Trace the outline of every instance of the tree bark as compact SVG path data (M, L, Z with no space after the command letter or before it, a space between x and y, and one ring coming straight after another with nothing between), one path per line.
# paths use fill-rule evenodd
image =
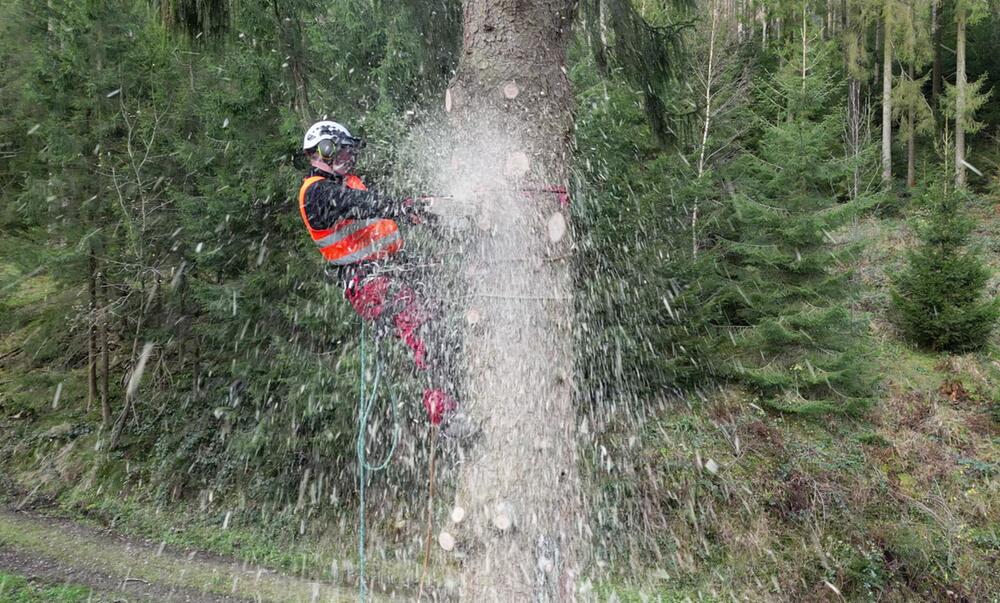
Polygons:
M801 22L801 69L800 73L801 77L801 88L804 92L806 88L807 68L807 53L808 49L807 28L807 7L804 2L801 10L803 10Z
M461 584L461 601L567 601L575 599L585 527L577 467L576 414L573 402L573 312L568 213L556 194L525 193L568 183L567 161L572 128L572 96L564 64L576 0L469 0L464 7L463 55L445 100L457 138L454 186L471 190L489 188L490 194L475 194L479 228L465 247L462 270L467 275L471 321L465 340L466 378L462 405L483 429L459 469L456 504L468 512L460 528L458 546L465 554Z
M861 178L861 170L860 157L863 146L862 141L864 126L865 113L862 109L861 98L861 80L851 77L848 82L848 144L852 165L851 199L856 199L860 196Z
M102 272L100 276L103 307L100 325L101 371L100 393L102 410L102 423L104 430L110 429L112 418L109 387L110 377L109 373L110 367L110 355L108 341L108 321L107 310L110 298L106 274Z
M931 7L932 49L933 60L932 65L931 88L931 105L938 127L940 127L940 113L939 100L941 91L942 73L942 47L941 43L942 39L940 19L941 19L941 0L932 0Z
M907 110L907 173L906 184L907 188L913 188L915 185L915 149L916 145L915 122L914 116L915 110L911 103ZM915 70L912 61L908 67L909 78L911 82L915 80Z
M193 338L193 354L192 377L192 396L196 401L200 396L200 383L201 353L199 336L195 335Z
M965 127L964 118L966 99L966 89L967 85L966 76L966 10L961 1L957 2L955 7L956 13L956 77L955 116L955 185L959 188L964 187L966 182L965 155Z
M94 400L98 397L97 386L97 316L97 264L96 253L91 245L88 255L89 277L89 311L87 316L88 332L88 384L87 409L89 410Z
M705 101L697 167L697 176L700 180L705 173L706 163L706 154L707 142L710 129L712 113L713 83L715 67L715 54L716 38L719 25L719 9L717 3L713 1L710 8L712 17L710 31L707 65L705 79ZM697 257L698 249L697 229L698 225L699 200L694 198L691 222L692 240L692 255Z
M882 73L883 77L882 104L882 150L881 154L882 166L882 181L884 186L889 187L892 181L892 169L891 165L892 157L891 143L892 129L892 107L891 102L892 80L892 29L891 0L884 0L883 7L883 14L884 32L882 41L883 47Z
M856 199L860 194L861 167L858 158L861 152L862 115L861 106L861 82L857 77L858 70L855 63L859 61L857 56L863 44L863 37L858 34L856 25L852 27L851 15L848 9L846 0L841 1L841 26L843 31L847 33L848 39L856 40L857 53L851 53L848 49L850 45L845 45L845 70L848 76L847 113L847 129L846 136L849 155L852 161L851 199Z

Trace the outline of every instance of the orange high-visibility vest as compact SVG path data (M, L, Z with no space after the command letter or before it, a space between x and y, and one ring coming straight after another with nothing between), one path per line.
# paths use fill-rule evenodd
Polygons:
M299 192L299 207L302 218L309 233L325 259L333 265L347 265L365 261L381 259L397 252L403 247L403 241L395 221L383 218L354 220L346 219L338 220L332 227L325 229L314 229L309 223L305 207L306 192L313 183L325 179L321 176L312 176L305 178ZM344 179L344 186L357 190L367 190L361 179L354 175L347 175Z

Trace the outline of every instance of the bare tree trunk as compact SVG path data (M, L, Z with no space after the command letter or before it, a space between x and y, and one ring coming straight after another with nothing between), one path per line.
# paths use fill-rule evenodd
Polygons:
M915 131L914 116L915 109L912 105L908 107L907 114L907 173L906 184L907 188L913 188L915 185L915 151L916 145L915 141L916 137ZM915 80L915 71L913 63L911 61L908 67L908 72L910 81Z
M705 81L705 103L697 169L697 176L700 180L704 174L707 142L711 124L713 84L715 64L715 49L719 18L719 11L717 2L712 2L711 7L712 16L709 43L709 50ZM692 236L692 254L697 257L698 248L697 228L699 205L697 197L693 204L691 224Z
M763 47L767 48L768 44L768 38L767 34L768 26L768 22L767 9L765 5L761 7L761 38Z
M858 160L861 150L862 115L861 106L861 82L856 76L857 71L853 62L858 60L855 55L845 50L846 73L848 74L847 116L846 131L846 143L852 163L851 199L856 199L860 194L860 185L861 167ZM841 28L847 35L858 41L856 46L860 47L862 43L862 37L858 35L856 27L852 28L846 0L841 0Z
M56 27L54 13L54 4L53 0L47 0L46 3L47 12L46 27L47 34L51 44L52 37L54 36Z
M884 30L882 42L883 46L882 69L883 80L882 101L882 181L884 186L889 187L892 181L892 169L891 165L892 157L891 143L892 129L892 106L891 102L892 82L892 25L891 4L890 0L883 0L883 16Z
M573 0L469 0L464 7L463 55L445 100L463 150L454 184L473 189L487 187L501 192L476 195L480 229L465 249L463 268L468 276L470 313L478 317L465 336L467 369L463 405L483 429L459 470L456 504L468 511L459 533L458 546L465 554L461 583L461 601L569 601L575 599L586 530L579 485L573 381L573 312L568 213L556 194L534 194L526 200L521 191L567 185L567 161L572 128L572 96L565 70L565 55L577 2Z
M806 88L807 70L807 7L804 1L802 7L801 32L801 88L804 92Z
M110 355L108 341L108 321L107 309L110 301L109 288L106 274L101 272L101 288L103 308L101 315L100 328L101 363L101 375L100 392L102 411L102 424L105 431L111 427L112 415L110 402L109 381Z
M87 317L88 331L88 384L87 409L89 410L94 400L98 397L97 386L97 308L97 261L95 251L91 245L88 256L89 276L89 312Z
M199 338L196 334L193 338L193 354L192 377L192 395L194 399L198 399L200 394L200 364L201 360L200 353L200 342Z
M965 155L965 126L964 119L967 81L966 76L966 10L961 2L957 2L955 7L956 13L956 72L955 123L955 185L959 188L964 187L966 182Z
M862 151L863 113L861 105L861 81L853 77L848 80L848 118L847 129L848 147L851 154L853 168L852 173L851 198L855 199L860 196L861 178L861 167L859 159Z
M933 58L931 84L931 105L937 123L940 127L940 115L939 100L941 91L942 73L942 69L941 38L942 38L940 21L941 17L941 0L932 0L931 5L932 50Z

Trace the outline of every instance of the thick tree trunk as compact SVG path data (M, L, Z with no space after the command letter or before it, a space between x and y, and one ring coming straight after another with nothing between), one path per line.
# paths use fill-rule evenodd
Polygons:
M466 247L462 268L468 279L470 324L465 340L466 377L462 405L483 428L460 467L456 504L467 512L459 527L458 546L464 554L461 601L569 601L575 598L585 526L580 495L576 447L576 413L573 402L573 311L568 214L556 194L522 192L566 185L568 152L572 128L572 96L564 65L576 0L470 0L464 5L464 52L445 101L457 133L454 186L470 192L477 206L479 228Z
M892 158L891 143L892 127L891 99L892 83L892 24L891 5L890 0L884 0L883 9L883 15L884 31L882 39L883 48L882 67L883 82L882 99L882 147L881 151L882 167L882 180L884 186L891 186L892 176L891 162Z
M955 112L955 185L960 188L965 186L966 179L965 158L965 127L964 118L966 99L966 67L965 63L966 55L966 11L962 3L958 2L955 7L956 13L956 83Z

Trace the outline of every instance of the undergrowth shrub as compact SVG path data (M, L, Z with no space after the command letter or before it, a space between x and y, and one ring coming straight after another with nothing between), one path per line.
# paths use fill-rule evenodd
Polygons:
M986 343L1000 315L1000 300L983 295L991 273L976 249L967 247L969 236L974 224L963 209L969 199L965 193L936 186L929 188L922 198L928 209L928 214L918 226L921 242L917 248L909 253L906 267L894 280L892 298L897 322L907 338L919 346L938 351L958 352L979 349Z

